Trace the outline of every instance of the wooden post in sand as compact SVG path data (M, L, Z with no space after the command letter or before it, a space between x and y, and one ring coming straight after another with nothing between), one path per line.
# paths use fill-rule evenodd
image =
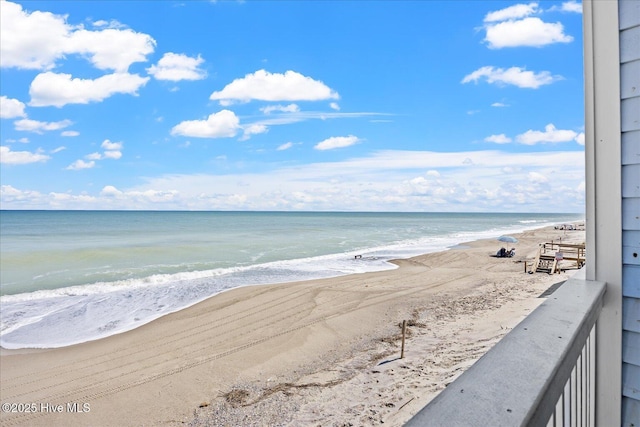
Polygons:
M405 342L406 328L406 320L403 320L402 327L402 339L401 350L401 354L400 358L403 359L404 357Z

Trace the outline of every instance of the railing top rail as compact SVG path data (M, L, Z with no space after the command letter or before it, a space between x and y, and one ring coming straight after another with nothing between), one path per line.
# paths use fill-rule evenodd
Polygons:
M604 283L571 278L481 358L409 421L405 426L531 426L546 425L581 350L601 310L606 287Z
M552 242L546 242L542 245L551 247L553 246L557 246L565 248L580 249L585 249L586 245L583 243L578 244L572 243Z

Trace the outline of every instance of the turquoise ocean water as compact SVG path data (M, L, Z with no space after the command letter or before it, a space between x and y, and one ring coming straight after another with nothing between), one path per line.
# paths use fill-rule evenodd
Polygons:
M240 286L275 283L329 277L396 268L387 261L446 249L461 242L498 236L543 226L584 219L582 214L399 213L192 212L88 211L0 211L0 345L5 348L47 348L64 346L96 339L133 329L163 315L182 309L218 293Z

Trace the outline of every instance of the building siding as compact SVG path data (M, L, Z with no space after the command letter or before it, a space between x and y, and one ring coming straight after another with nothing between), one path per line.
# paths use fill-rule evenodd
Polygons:
M640 131L629 131L622 134L622 151L621 153L623 165L636 164L640 161ZM638 81L636 87L640 92L640 61L633 61L638 64L638 74L636 77Z
M623 292L622 317L622 422L622 426L640 426L640 2L633 0L619 0L620 49L621 143L622 223L622 288Z

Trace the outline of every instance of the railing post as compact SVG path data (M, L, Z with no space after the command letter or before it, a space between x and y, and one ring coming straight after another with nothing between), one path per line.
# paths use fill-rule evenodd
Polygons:
M602 313L598 321L596 385L596 426L621 426L622 386L622 213L621 150L620 46L618 1L583 0L583 11L585 103L585 152L586 216L586 240L588 249L586 255L586 279L607 282L607 288Z

